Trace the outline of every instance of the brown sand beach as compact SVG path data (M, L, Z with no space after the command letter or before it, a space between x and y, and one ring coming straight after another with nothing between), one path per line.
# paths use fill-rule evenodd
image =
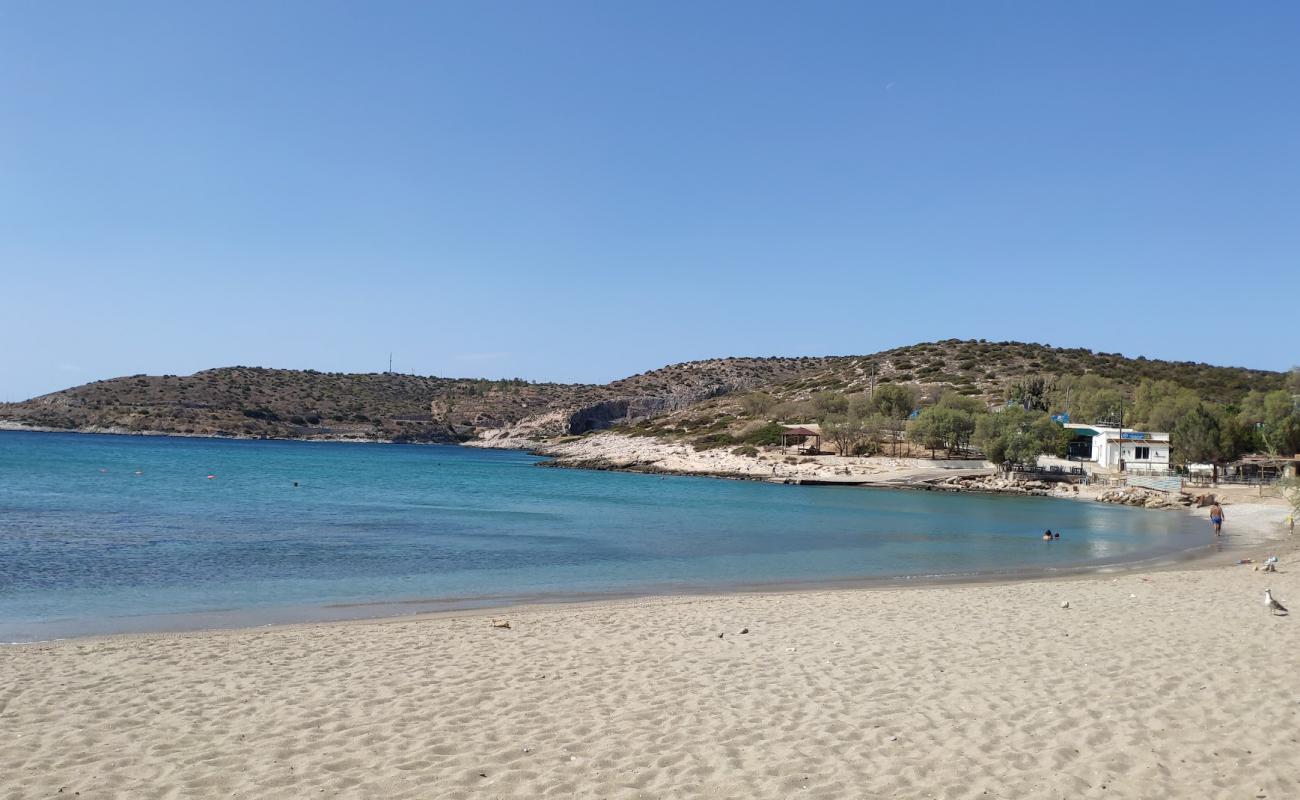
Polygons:
M165 798L216 797L494 798L511 797L1291 798L1300 796L1300 672L1295 667L1300 621L1267 613L1262 591L1300 606L1300 563L1285 549L1278 574L1232 563L1289 545L1256 544L1178 569L1001 584L835 590L613 601L471 614L172 635L119 636L0 648L0 797ZM1228 509L1229 528L1279 534L1280 507L1238 504Z

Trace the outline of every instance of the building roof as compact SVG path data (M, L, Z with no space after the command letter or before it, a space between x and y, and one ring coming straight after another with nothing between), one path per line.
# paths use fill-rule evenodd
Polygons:
M1081 423L1067 423L1063 426L1069 430L1074 431L1082 435L1094 436L1103 435L1114 436L1122 433L1130 436L1127 440L1142 441L1133 437L1139 434L1152 441L1168 441L1170 437L1169 432L1159 432L1143 431L1128 427L1122 428L1111 426L1096 425Z
M1242 457L1232 464L1235 465L1278 466L1289 464L1300 461L1300 454L1296 454L1291 456L1280 455L1276 456L1264 454L1249 454Z
M820 436L819 432L806 427L798 426L796 427L788 427L783 433L786 435L811 436Z

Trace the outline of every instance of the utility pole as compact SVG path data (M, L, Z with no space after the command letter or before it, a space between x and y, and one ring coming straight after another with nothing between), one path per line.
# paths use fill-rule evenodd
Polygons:
M1124 472L1124 447L1123 398L1121 393L1119 404L1119 440L1118 444L1119 452L1119 471Z
M388 362L388 368L387 373L392 375L392 354L390 351Z

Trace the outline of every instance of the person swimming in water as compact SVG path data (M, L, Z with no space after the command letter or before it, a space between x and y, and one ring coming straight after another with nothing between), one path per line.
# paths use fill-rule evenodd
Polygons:
M1044 541L1052 541L1054 537L1052 531L1049 529L1044 532L1043 537L1042 537Z

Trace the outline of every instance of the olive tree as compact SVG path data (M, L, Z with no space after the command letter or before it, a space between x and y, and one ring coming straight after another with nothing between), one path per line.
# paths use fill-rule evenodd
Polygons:
M936 457L935 452L938 448L944 447L946 441L937 413L938 409L932 407L923 410L919 416L907 423L907 435L909 440L926 448L930 449L932 459Z
M760 391L756 391L747 394L741 398L741 403L746 413L750 416L757 417L765 415L771 410L776 403L776 399L771 395L765 392Z
M883 384L876 389L872 397L873 410L892 423L888 431L892 445L892 452L897 456L897 446L905 428L905 422L917 404L917 393L915 387L897 384Z
M1178 421L1171 433L1175 456L1182 464L1195 463L1208 463L1213 465L1213 480L1217 482L1218 466L1222 459L1222 438L1218 418L1203 404L1199 404Z
M991 462L998 463L1006 461L1033 464L1039 454L1059 454L1064 449L1064 429L1044 412L1027 411L1017 406L1012 406L999 413L990 414L977 420L973 440L976 445Z
M842 456L851 455L864 436L865 432L862 419L849 414L833 414L822 418L820 422L821 431L823 436L834 443L837 451Z
M849 399L842 394L832 391L822 391L814 394L812 399L815 407L820 414L827 415L836 415L848 413L849 408Z
M963 409L949 407L941 404L923 409L917 417L909 422L907 427L909 439L918 444L931 450L932 459L936 457L936 449L945 448L950 453L966 449L976 428L976 414Z

